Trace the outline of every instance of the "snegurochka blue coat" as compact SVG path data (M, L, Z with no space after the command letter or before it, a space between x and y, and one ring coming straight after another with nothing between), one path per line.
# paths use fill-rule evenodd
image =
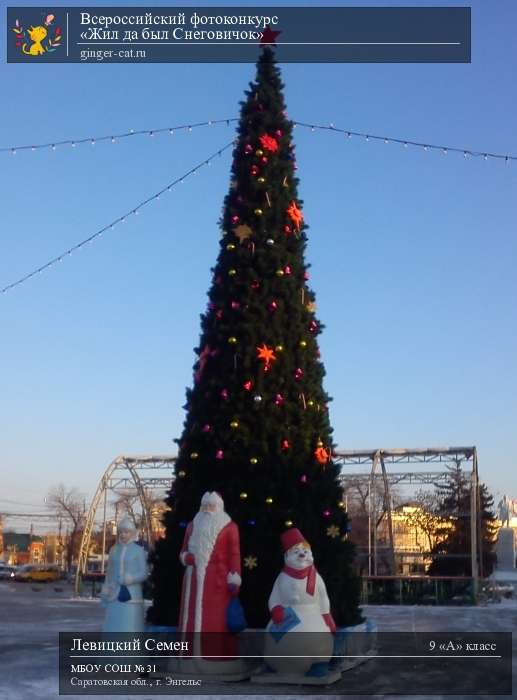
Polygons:
M106 607L106 616L103 628L103 632L144 632L144 602L142 592L142 585L148 575L146 551L139 545L134 542L123 544L119 542L112 547L110 551L105 581L101 593L102 604ZM130 600L123 602L118 601L121 585L126 586L131 596Z

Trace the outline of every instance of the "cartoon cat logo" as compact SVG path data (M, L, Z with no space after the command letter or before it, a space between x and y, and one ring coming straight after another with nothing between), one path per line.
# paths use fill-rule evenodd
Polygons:
M55 50L59 48L62 36L60 27L56 27L53 31L53 37L49 35L55 17L52 13L46 16L42 25L32 26L25 31L17 18L15 22L15 27L12 29L15 34L16 47L20 49L23 54L36 57Z

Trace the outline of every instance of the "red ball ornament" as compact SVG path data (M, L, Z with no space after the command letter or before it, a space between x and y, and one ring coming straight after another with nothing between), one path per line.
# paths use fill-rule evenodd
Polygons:
M288 440L287 439L283 439L281 445L281 449L284 451L286 451L290 449L290 444Z
M275 131L275 135L279 138L281 138L283 134L283 132L279 129Z
M289 225L285 225L284 228L284 232L287 236L288 235L292 233L291 227Z
M253 152L253 146L252 148L251 144L247 144L244 149L246 154L249 154Z
M268 310L271 312L273 312L277 310L278 308L278 304L276 301L272 301L268 306Z
M218 320L221 320L223 316L223 311L222 309L218 309L215 315Z
M309 325L309 331L313 333L315 333L318 329L318 325L316 321L312 320Z
M275 405L280 406L282 406L285 400L282 394L278 393L277 393L275 397L275 402L274 400Z
M211 427L210 424L205 424L202 429L202 432L207 433L211 431Z
M240 303L236 301L232 301L231 304L232 311L233 310L238 310L240 307Z
M271 365L269 364L264 364L263 369L264 373L269 373L271 370Z
M240 220L240 217L237 215L232 215L231 219L231 223L233 224L237 224Z
M259 173L259 169L257 165L255 165L255 164L251 166L251 173L254 177L255 176Z
M224 454L223 450L219 449L220 450L217 450L215 455L216 459L221 460L224 458Z
M268 157L264 156L262 158L261 156L261 161L263 164L267 164L268 162Z
M246 380L248 381L244 382L243 387L246 391L251 391L252 387L253 389L253 384L251 380Z
M221 398L224 400L228 400L229 396L229 393L227 389L225 388L221 390Z
M306 272L308 271L304 272L304 280L307 281L309 280L310 276L308 272Z
M251 288L254 289L258 289L260 286L260 282L257 280L253 280L250 285Z
M300 368L298 368L295 370L294 377L297 381L299 381L303 378L304 374L303 370Z
M284 267L284 274L286 275L290 275L292 274L292 270L289 264Z

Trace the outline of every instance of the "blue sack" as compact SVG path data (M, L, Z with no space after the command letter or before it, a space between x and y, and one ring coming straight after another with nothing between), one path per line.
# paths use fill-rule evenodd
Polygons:
M226 622L228 630L233 633L239 633L247 627L247 621L246 621L243 608L238 597L236 596L232 598L227 607L226 614Z
M120 602L127 602L127 601L131 600L131 595L128 589L125 585L121 585L120 588L117 599Z

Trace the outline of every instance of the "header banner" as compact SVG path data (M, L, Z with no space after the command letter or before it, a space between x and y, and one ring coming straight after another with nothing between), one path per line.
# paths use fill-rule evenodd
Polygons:
M471 17L469 7L360 7L140 7L7 7L7 62L14 63L108 62L113 63L255 63L261 46L275 46L278 62L325 63L469 63L471 55Z

